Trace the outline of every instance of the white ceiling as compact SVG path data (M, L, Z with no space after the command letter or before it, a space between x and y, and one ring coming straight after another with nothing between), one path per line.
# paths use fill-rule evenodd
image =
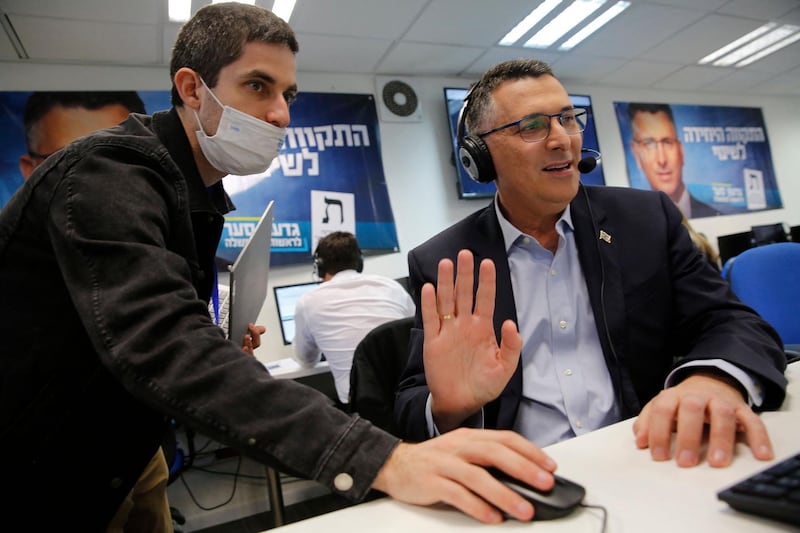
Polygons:
M298 0L290 23L297 33L301 49L297 59L299 71L408 76L464 77L472 81L490 66L502 60L531 55L549 62L561 80L584 84L680 90L800 96L800 41L744 68L699 66L696 60L769 21L800 25L800 0L633 0L630 8L568 53L494 46L496 42L537 4L540 0ZM166 0L0 0L0 14L4 32L0 32L0 61L69 64L152 66L166 66L179 25L167 20ZM28 58L20 58L12 39L17 38ZM270 8L273 0L257 0L259 4ZM195 7L210 0L194 0Z

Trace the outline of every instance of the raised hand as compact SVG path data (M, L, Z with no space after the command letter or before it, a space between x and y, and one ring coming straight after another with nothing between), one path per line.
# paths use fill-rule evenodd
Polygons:
M421 308L424 332L423 356L427 383L431 393L431 408L435 423L441 433L454 428L500 394L515 371L522 346L522 340L513 321L509 320L503 323L499 348L493 326L495 296L495 266L491 260L485 259L480 264L479 281L473 309L474 261L471 251L463 250L458 253L458 271L454 282L454 267L451 260L445 259L439 262L437 288L429 283L422 287Z

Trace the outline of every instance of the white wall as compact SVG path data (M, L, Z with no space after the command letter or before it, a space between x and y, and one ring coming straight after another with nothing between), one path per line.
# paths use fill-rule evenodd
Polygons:
M365 270L397 278L407 274L406 253L415 246L464 216L485 205L488 200L458 200L454 168L450 162L451 152L447 117L442 88L446 86L466 87L471 80L447 78L405 78L417 89L424 121L417 123L382 122L380 126L384 168L399 238L400 253L366 258ZM567 90L574 93L591 94L607 184L627 186L625 156L613 108L613 101L660 101L677 104L697 104L760 107L763 111L784 209L695 220L691 223L715 244L717 236L749 230L751 225L784 222L791 226L800 224L800 179L792 152L800 146L800 97L754 97L746 95L644 90L631 88L592 87L564 82ZM0 62L3 75L0 81L0 90L91 89L116 90L128 89L145 90L169 89L170 83L167 69L46 65L32 65ZM267 361L291 356L291 348L280 341L280 329L272 295L271 286L310 280L311 269L310 265L277 268L272 270L268 298L258 322L267 327L267 335L256 356ZM301 91L367 93L375 93L374 77L366 76L299 73L298 78Z

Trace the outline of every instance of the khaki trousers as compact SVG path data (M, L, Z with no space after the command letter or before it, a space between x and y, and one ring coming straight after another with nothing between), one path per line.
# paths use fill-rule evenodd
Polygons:
M133 488L122 503L107 529L107 533L174 533L173 524L166 490L169 477L169 471L163 451L161 447L148 464Z

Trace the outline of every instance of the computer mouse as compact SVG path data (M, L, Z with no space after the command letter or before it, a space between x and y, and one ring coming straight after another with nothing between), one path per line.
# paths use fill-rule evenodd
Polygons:
M580 505L585 495L585 488L577 483L554 474L555 483L551 490L545 491L535 488L499 470L490 469L490 474L533 504L535 511L533 520L547 520L559 518L568 515Z

